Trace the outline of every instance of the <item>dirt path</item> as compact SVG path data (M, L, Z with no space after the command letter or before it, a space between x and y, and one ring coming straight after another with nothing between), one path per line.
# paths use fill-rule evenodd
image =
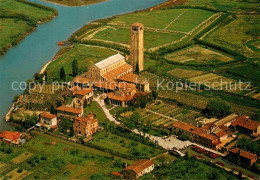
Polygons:
M175 19L168 24L164 29L165 30L173 23L181 17L187 10L186 8L182 13L178 15Z

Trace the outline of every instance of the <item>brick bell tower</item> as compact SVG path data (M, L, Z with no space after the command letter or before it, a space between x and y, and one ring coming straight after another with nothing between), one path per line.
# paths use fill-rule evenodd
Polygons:
M144 28L143 24L139 23L135 23L131 25L131 33L130 50L130 56L131 64L133 68L134 72L140 73L139 72L143 71L144 66L144 62L143 41L143 34Z

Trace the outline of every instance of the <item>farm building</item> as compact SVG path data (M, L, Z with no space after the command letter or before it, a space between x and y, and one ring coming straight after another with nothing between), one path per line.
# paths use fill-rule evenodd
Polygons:
M57 113L57 117L60 118L65 117L69 118L82 117L83 115L83 110L81 107L80 109L74 108L67 106L61 106L57 108L56 109Z
M84 88L79 90L74 93L75 96L73 100L73 107L80 108L82 107L80 106L84 106L88 104L93 100L94 94L94 90L91 88Z
M154 167L154 162L150 160L148 160L142 159L127 167L123 169L124 180L125 179L130 179L128 180L136 179L144 175L145 174L150 172L153 171Z
M244 133L251 135L258 136L260 133L260 122L255 121L250 119L246 116L239 116L241 117L237 117L231 124L230 127Z
M230 150L229 149L228 159L233 162L237 164L245 167L249 167L253 165L257 160L258 159L257 155L240 149L238 148L234 148Z

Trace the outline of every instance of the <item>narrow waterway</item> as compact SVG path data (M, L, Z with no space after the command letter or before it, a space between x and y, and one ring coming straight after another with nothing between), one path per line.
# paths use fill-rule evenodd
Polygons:
M22 93L22 90L15 90L11 87L13 82L22 82L32 78L33 74L41 69L41 67L55 55L60 48L55 43L67 39L71 34L84 25L94 20L100 19L126 13L144 9L166 1L167 0L111 0L97 4L87 6L73 7L62 6L39 0L30 0L30 1L39 3L57 9L59 13L58 17L47 23L39 25L36 31L28 36L16 46L11 48L4 56L0 57L0 130L10 129L10 127L4 120L5 115L11 106L14 95ZM14 89L18 88L16 83Z

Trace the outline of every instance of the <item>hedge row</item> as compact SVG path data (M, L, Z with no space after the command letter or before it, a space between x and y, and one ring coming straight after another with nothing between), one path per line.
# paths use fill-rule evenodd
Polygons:
M181 5L179 6L174 6L166 8L168 9L197 9L209 11L216 13L221 12L225 12L225 13L228 11L220 10L213 8L202 6L195 6L185 5Z

